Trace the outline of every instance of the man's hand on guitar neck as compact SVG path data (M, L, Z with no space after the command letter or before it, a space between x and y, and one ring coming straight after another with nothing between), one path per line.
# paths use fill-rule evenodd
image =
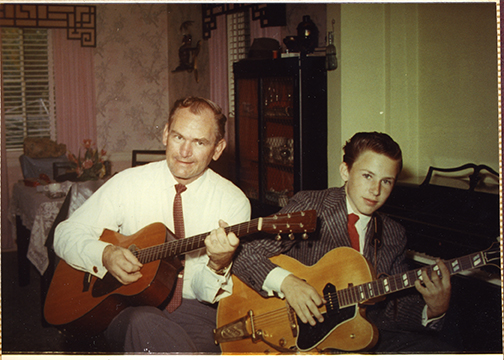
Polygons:
M309 322L312 326L316 325L315 317L320 322L325 321L318 308L318 307L326 303L326 302L311 285L291 274L284 279L281 285L281 290L290 306L293 308L300 319L304 323Z
M206 252L209 257L208 265L212 270L216 272L229 266L232 261L234 253L239 245L239 238L233 233L226 234L224 228L229 225L225 222L219 219L219 228L214 230L207 236L205 240Z
M102 262L105 267L118 281L125 285L135 282L142 277L140 270L143 265L140 262L128 249L113 245L109 245L104 250L102 256Z

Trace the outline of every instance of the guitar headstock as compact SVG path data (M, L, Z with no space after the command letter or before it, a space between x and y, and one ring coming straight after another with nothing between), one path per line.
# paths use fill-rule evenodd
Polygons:
M492 265L496 266L500 268L500 246L499 242L494 242L489 249L488 249L483 252L485 260L486 265Z
M303 237L307 236L306 233L315 231L317 222L316 210L307 210L298 212L285 214L277 214L262 218L262 224L260 230L265 232L279 235L283 234L304 233Z

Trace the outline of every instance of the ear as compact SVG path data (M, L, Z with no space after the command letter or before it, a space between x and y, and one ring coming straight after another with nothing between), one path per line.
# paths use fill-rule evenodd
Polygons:
M348 166L346 162L342 162L339 167L340 173L341 178L345 181L343 182L347 182L349 178L349 171Z
M167 144L168 135L169 131L168 127L168 123L166 123L163 132L162 141L164 146L168 145Z
M215 161L217 161L222 154L227 144L225 140L226 139L221 139L217 144L214 151L212 158Z

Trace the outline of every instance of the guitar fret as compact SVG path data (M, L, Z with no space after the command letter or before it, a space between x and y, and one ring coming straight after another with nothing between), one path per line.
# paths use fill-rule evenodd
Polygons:
M262 221L263 227L262 231L273 233L276 231L282 232L281 228L287 228L291 232L310 232L314 231L316 224L316 210L288 214L274 215L264 218L255 219L224 228L228 232L234 232L238 237L259 231L258 226L260 220ZM142 249L132 250L141 263L147 263L164 258L168 258L204 247L204 240L211 233L209 232L183 239L176 239L172 240L173 234L166 228L165 242L161 244ZM301 216L307 220L305 223L295 218ZM283 218L290 220L281 222Z
M341 289L337 291L340 307L344 307L353 304L357 304L369 299L408 288L413 287L417 279L423 282L424 270L430 278L434 271L441 277L442 275L438 263L433 265L406 272L402 274L398 274L371 281L366 283L349 287L345 289ZM451 274L483 266L495 260L490 260L486 257L488 253L479 252L445 262ZM491 254L496 257L500 254L498 250L494 250L495 254Z
M358 298L356 294L356 288L354 287L350 287L348 293L349 300L348 304L354 304L358 302Z
M338 302L341 308L347 305L348 304L347 297L347 289L342 289L337 291Z
M355 293L355 288L353 287L349 288L348 289L348 293L347 291L349 302L348 300L348 304L353 304L357 303L357 297Z
M373 284L372 283L368 283L368 292L369 296L367 297L368 299L371 298L375 297L375 292L373 288Z
M347 305L356 303L354 293L354 288L352 287L348 288L347 288L346 294L347 296L348 302L347 300Z
M385 294L390 292L389 278L388 280L388 278L384 278L382 283L384 287L384 292L382 293L386 293Z
M359 301L359 292L358 287L352 287L352 291L351 292L353 296L353 303L358 303Z

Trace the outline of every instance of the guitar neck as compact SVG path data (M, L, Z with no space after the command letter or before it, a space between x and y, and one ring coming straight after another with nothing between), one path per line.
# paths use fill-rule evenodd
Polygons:
M178 240L168 241L161 244L134 251L133 252L139 260L143 264L158 260L165 258L168 258L187 253L205 246L204 242L210 231L205 233ZM226 233L233 232L239 237L255 233L261 230L263 218L260 218L224 228ZM169 238L170 231L167 229L166 239Z
M423 270L427 270L427 275L431 276L432 272L436 272L441 276L438 265L433 265L375 280L374 281L342 289L337 291L340 307L345 307L364 302L368 300L392 293L413 287L416 280L422 281L422 276ZM482 251L454 259L449 261L443 261L450 273L450 276L467 270L471 270L482 266L487 265L486 253Z

